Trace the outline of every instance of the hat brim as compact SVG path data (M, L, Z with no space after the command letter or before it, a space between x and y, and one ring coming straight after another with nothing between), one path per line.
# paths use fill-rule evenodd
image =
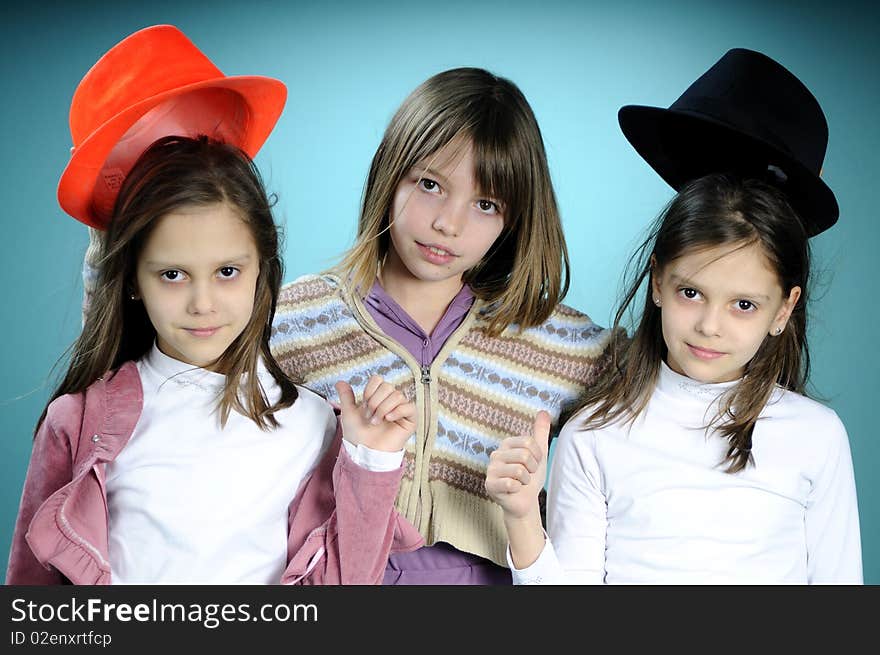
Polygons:
M127 108L107 121L96 130L75 149L59 181L57 196L63 210L81 222L98 229L106 229L106 219L97 215L92 208L92 192L101 170L111 151L133 125L150 110L173 97L204 89L225 89L235 92L241 96L248 109L247 123L242 131L241 141L233 144L253 158L270 134L283 110L287 95L286 86L278 80L261 76L235 76L204 80L155 95Z
M839 208L833 192L818 176L774 144L732 128L710 117L663 108L634 105L626 105L618 111L618 120L624 135L641 157L677 192L688 182L708 174L730 172L745 175L764 175L768 165L778 166L788 178L782 187L787 191L787 198L804 222L808 235L813 236L832 226L838 220Z

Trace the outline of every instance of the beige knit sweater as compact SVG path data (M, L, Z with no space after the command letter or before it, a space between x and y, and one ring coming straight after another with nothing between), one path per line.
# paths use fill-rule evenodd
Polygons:
M483 486L489 455L505 437L529 433L536 412L543 409L550 413L556 430L560 413L570 406L606 365L610 331L594 325L588 317L561 304L542 325L521 330L511 325L497 337L488 336L482 316L486 306L478 300L429 367L423 369L406 349L381 331L360 300L338 277L326 275L301 278L283 287L273 325L271 349L284 370L297 381L338 403L334 385L339 380L349 381L359 398L370 376L377 373L415 400L418 410L417 432L406 446L405 471L397 501L398 510L423 534L427 545L442 541L505 566L506 537L500 508L487 495Z

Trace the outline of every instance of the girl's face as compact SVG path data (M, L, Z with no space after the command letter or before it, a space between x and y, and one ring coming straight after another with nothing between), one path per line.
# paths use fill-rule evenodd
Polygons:
M453 141L442 148L427 161L418 162L398 184L391 208L390 246L383 271L383 281L418 281L431 284L433 288L454 294L461 286L463 274L480 262L504 228L504 208L500 202L481 193L474 179L473 153L471 145Z
M667 363L672 370L705 384L732 381L741 378L745 368L766 338L776 336L776 328L784 328L801 292L800 287L794 287L788 295L784 294L776 274L760 246L756 243L745 247L726 245L701 250L680 257L652 275L653 301L660 301L662 332L668 351Z
M246 327L252 315L259 268L258 252L249 228L234 209L224 202L210 205L186 207L162 216L148 238L137 263L137 290L157 334L157 346L164 354L191 365L209 369Z

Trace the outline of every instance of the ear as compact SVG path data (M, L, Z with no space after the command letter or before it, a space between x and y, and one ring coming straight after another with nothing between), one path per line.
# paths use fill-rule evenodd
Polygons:
M125 286L126 291L125 292L126 297L131 300L140 300L140 293L138 288L136 279L135 279Z
M656 257L652 254L650 258L650 270L651 290L653 298L658 298L661 296L660 281L659 279L660 275L656 263Z
M798 302L802 292L801 287L795 285L791 290L787 298L784 299L782 305L772 323L769 332L772 336L776 336L784 330L791 315Z

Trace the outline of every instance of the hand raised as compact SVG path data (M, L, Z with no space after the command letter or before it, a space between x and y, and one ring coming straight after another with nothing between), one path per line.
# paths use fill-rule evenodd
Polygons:
M538 497L545 481L551 420L549 414L542 410L537 413L532 428L532 434L528 436L509 437L503 440L499 448L491 453L485 484L486 489L492 499L499 504L509 518L521 519L538 510Z
M379 376L372 376L366 386L362 403L357 403L351 386L346 382L337 382L335 386L340 399L343 434L344 438L351 443L364 445L375 450L392 452L401 450L416 428L415 419L416 409L413 401L407 401L403 394Z

